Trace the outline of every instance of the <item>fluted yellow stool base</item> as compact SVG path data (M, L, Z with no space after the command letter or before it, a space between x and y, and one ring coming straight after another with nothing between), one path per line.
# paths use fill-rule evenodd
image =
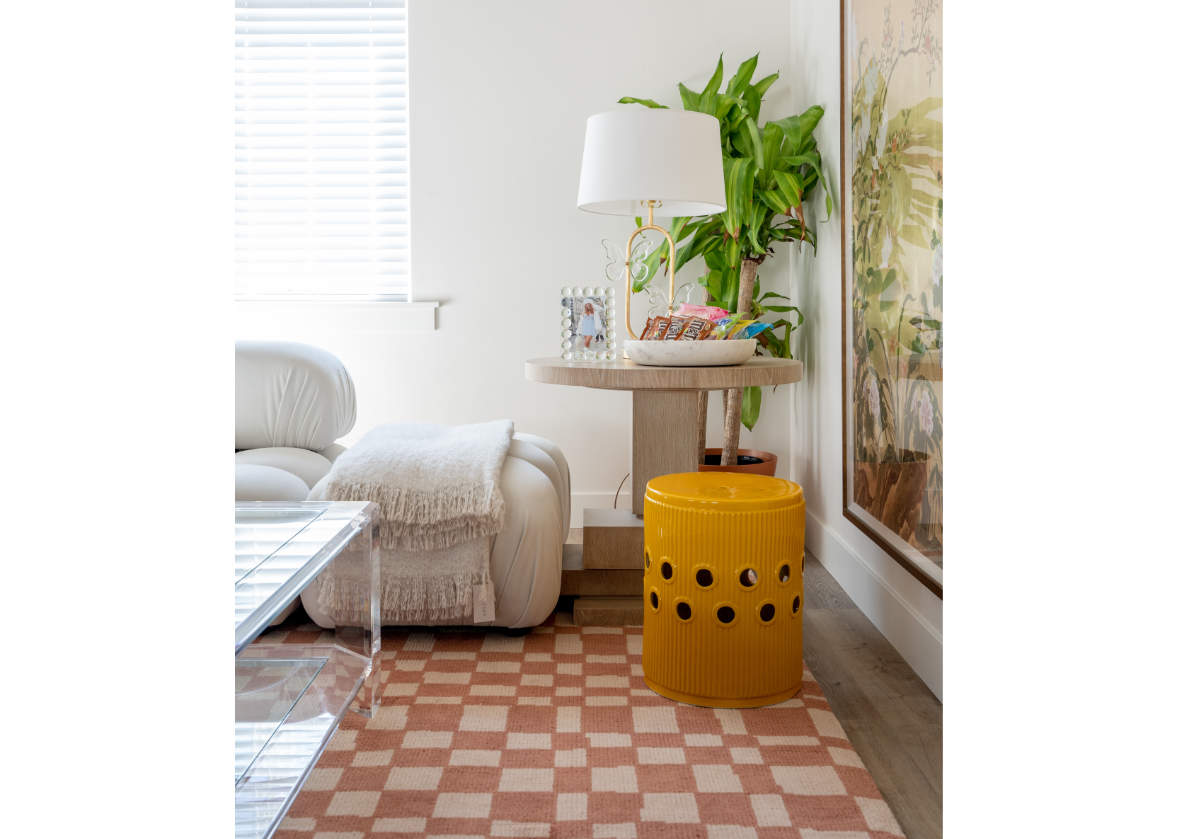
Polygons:
M802 620L805 504L801 487L793 482L765 476L709 472L662 475L647 482L645 504L643 671L648 688L675 701L710 707L757 707L787 700L800 689L803 669Z

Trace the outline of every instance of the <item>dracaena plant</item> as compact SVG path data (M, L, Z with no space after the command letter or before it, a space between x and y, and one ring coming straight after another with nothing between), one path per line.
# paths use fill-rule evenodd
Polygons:
M760 334L760 353L783 358L793 358L793 333L804 317L785 295L760 290L758 268L779 246L790 242L816 244L816 234L805 218L803 202L819 185L824 189L827 218L833 208L825 177L814 131L823 115L823 107L814 105L802 113L759 125L759 115L766 92L780 77L776 72L752 82L758 59L756 55L742 62L721 93L724 72L722 56L704 89L696 93L680 82L678 89L683 109L709 114L719 120L727 207L721 214L674 218L670 230L678 245L677 268L700 257L707 270L699 280L709 303L734 311L771 319L771 327ZM761 389L753 387L727 393L722 463L734 462L741 423L752 429L760 413ZM648 257L650 272L634 289L641 291L666 259L666 242ZM650 99L623 97L618 102L656 108L668 107Z

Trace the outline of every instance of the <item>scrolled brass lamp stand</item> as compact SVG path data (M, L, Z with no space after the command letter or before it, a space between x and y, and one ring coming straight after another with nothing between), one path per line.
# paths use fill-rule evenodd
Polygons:
M645 231L652 230L662 233L668 245L669 254L668 269L669 284L668 297L668 306L674 300L675 284L676 245L668 230L654 223L654 210L663 204L658 200L645 200L639 203L648 208L648 222L635 230L630 236L627 242L625 266L625 324L629 337L636 340L640 335L633 331L631 323L631 306L632 284L631 265L633 244L637 236Z

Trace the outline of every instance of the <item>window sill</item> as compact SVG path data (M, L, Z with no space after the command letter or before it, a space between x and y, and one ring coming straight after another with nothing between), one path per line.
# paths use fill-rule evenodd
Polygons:
M243 297L235 299L235 320L248 327L267 318L276 323L324 323L327 327L335 329L343 323L352 323L356 332L367 333L428 332L437 330L438 301L407 301L383 298L370 299L313 296L289 298L275 297Z

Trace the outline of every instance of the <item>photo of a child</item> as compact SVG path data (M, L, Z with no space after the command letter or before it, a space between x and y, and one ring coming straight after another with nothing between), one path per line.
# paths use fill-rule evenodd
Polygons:
M592 302L589 301L584 304L583 311L583 315L580 320L579 332L583 339L585 348L590 349L592 340L597 336L597 330L595 308Z
M563 355L576 360L601 360L611 348L609 340L609 322L611 301L600 295L574 295L563 297L561 301L564 316Z

